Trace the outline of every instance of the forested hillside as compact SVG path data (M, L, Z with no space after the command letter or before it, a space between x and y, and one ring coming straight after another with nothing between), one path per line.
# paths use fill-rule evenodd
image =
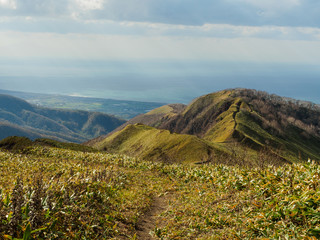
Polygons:
M42 137L51 138L59 140L75 142L83 142L87 140L110 132L126 121L110 115L94 112L75 110L52 109L34 106L21 99L7 95L0 95L0 139L13 135L30 137L31 139Z

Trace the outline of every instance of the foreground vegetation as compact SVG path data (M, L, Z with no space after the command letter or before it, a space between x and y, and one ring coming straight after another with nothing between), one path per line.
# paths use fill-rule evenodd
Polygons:
M156 222L150 233L156 239L316 239L320 237L320 165L310 161L304 164L284 165L280 167L249 168L221 165L169 165L157 162L143 161L125 156L94 152L89 153L45 146L28 146L18 153L13 153L0 149L0 239L139 239L139 226L141 219L148 218L148 209L152 208L156 198L165 198L167 205L159 215Z

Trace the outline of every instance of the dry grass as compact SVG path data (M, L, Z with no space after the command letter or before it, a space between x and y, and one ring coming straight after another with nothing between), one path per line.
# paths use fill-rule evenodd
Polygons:
M26 149L23 154L0 151L0 239L137 239L137 225L151 206L154 207L154 199L169 192L170 196L161 213L152 217L162 224L155 227L151 233L155 238L164 239L315 239L320 237L320 166L314 163L286 165L278 167L264 165L263 168L251 168L221 165L201 165L197 166L188 164L168 165L157 162L142 161L124 156L101 153L88 153L39 146Z

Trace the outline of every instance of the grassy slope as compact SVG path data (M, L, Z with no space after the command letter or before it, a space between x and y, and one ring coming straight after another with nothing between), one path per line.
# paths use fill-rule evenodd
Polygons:
M9 136L24 136L28 137L32 139L41 138L49 138L60 141L64 141L77 142L81 140L85 140L86 139L80 136L71 136L64 133L59 133L42 130L36 129L38 128L26 127L21 127L18 125L5 122L0 122L0 139L3 139Z
M145 114L141 115L129 120L126 124L122 125L125 126L131 124L141 123L150 126L155 127L159 127L164 122L173 117L174 117L183 110L186 106L182 104L168 104L170 105L165 105L158 108L152 110Z
M42 138L38 138L33 141L28 138L24 137L15 136L11 136L4 139L0 140L0 148L5 150L17 152L23 151L25 148L29 147L40 146L44 146L58 148L71 150L85 152L97 152L97 150L93 148L86 146L74 143L69 143L57 141L52 139Z
M191 135L173 134L166 130L161 130L140 124L126 126L124 129L108 137L94 146L95 147L101 150L105 150L109 152L114 152L127 154L131 156L138 156L143 159L154 160L160 160L166 162L196 162L212 160L215 154L221 152L210 143Z
M171 199L154 220L154 226L150 233L157 239L281 239L316 239L320 232L320 220L319 216L320 206L320 166L312 163L287 165L281 167L255 168L243 168L221 165L205 165L197 166L185 164L177 165L167 165L163 163L139 160L125 156L102 153L88 153L38 146L24 149L24 154L16 154L0 150L0 221L0 239L9 239L13 236L17 238L36 239L137 239L136 228L139 221L145 218L155 199L169 194Z
M184 111L183 113L185 116L188 112L189 116L190 114L194 116L198 114L200 108L201 109L208 109L212 106L219 105L217 106L222 105L223 102L228 99L230 94L231 94L231 91L227 90L223 90L225 91L220 91L213 94L208 94L195 99L190 103ZM198 116L201 117L201 115Z
M232 102L230 107L225 111L220 114L215 120L216 120L216 124L215 124L207 131L205 135L205 139L206 139L213 142L227 142L232 141L233 136L235 128L237 123L235 119L235 115L238 111L238 105L240 100L235 100L237 101Z
M170 105L165 105L163 106L162 106L158 108L152 110L145 114L146 115L164 114L168 114L172 113L173 109Z
M212 147L221 149L229 154L233 155L235 143L241 143L237 147L237 151L242 152L248 156L241 157L248 164L252 164L252 159L259 159L260 152L268 148L273 154L277 155L278 160L284 162L288 161L292 162L309 159L320 160L319 151L320 138L309 136L309 138L302 137L302 130L296 127L290 126L283 130L282 135L276 134L272 134L269 130L264 128L262 124L265 120L258 112L254 111L252 106L240 97L232 97L233 90L226 90L203 96L196 99L186 107L177 105L166 105L151 111L145 115L141 115L127 122L111 134L107 136L107 139L102 138L92 141L91 145L112 152L118 151L127 154L153 160L163 158L163 161L175 162L188 161L199 162L211 158ZM172 132L187 134L190 136L171 134L168 132L140 126L132 127L128 128L129 124L141 123L161 129L167 129ZM234 157L233 164L239 164L238 157ZM183 145L181 141L186 141L186 147L182 148ZM195 134L198 138L189 138ZM200 142L199 138L205 141Z
M0 175L0 216L1 220L0 239L10 239L9 235L21 238L28 230L27 226L31 223L31 230L42 229L31 235L35 238L25 238L29 239L73 239L109 239L116 236L133 236L135 232L134 227L139 216L151 203L152 196L164 192L163 188L170 185L166 178L160 178L158 174L154 174L148 169L149 165L138 164L136 160L121 156L96 153L85 153L59 149L52 149L40 147L33 147L28 150L28 155L13 154L0 151L2 161ZM27 201L22 203L21 210L22 215L19 225L10 224L10 218L18 216L18 213L9 213L14 202L12 192L14 183L19 176L22 181L23 188L18 194ZM31 220L33 214L29 209L33 209L36 196L29 193L35 189L37 195L46 198L38 209L36 222ZM9 214L10 217L4 217L2 213Z
M259 146L263 147L268 146L277 151L279 155L290 161L304 161L310 158L316 160L320 160L319 150L319 146L320 140L318 137L312 137L306 138L301 135L303 131L297 127L291 126L287 127L284 132L284 136L279 136L271 134L261 127L261 123L256 119L260 117L257 113L253 112L244 111L240 111L236 116L237 125L236 130L244 137L242 140L245 144ZM255 113L255 117L251 116Z
M166 122L161 125L160 128L168 129L173 132L190 134L198 136L208 141L215 143L225 143L226 147L228 143L239 142L245 147L248 147L259 152L262 149L269 148L275 153L289 161L297 161L310 159L320 160L320 138L315 136L310 135L306 137L302 134L304 131L290 124L282 129L282 134L273 134L270 130L263 127L263 122L266 122L259 112L253 110L251 104L240 97L233 97L233 90L225 90L219 92L206 95L198 98L188 105L182 113L174 116Z

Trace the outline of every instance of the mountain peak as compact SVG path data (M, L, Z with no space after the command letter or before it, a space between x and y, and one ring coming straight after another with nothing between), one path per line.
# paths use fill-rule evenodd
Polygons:
M166 105L130 120L127 124L142 123L160 129L169 130L171 133L193 135L210 143L229 145L233 143L238 143L245 148L249 148L255 151L266 149L284 159L291 161L296 161L310 158L320 160L320 109L318 105L309 102L296 100L275 95L264 92L251 89L228 89L204 95L195 99L188 105L174 109L171 105ZM118 130L124 129L122 125Z

